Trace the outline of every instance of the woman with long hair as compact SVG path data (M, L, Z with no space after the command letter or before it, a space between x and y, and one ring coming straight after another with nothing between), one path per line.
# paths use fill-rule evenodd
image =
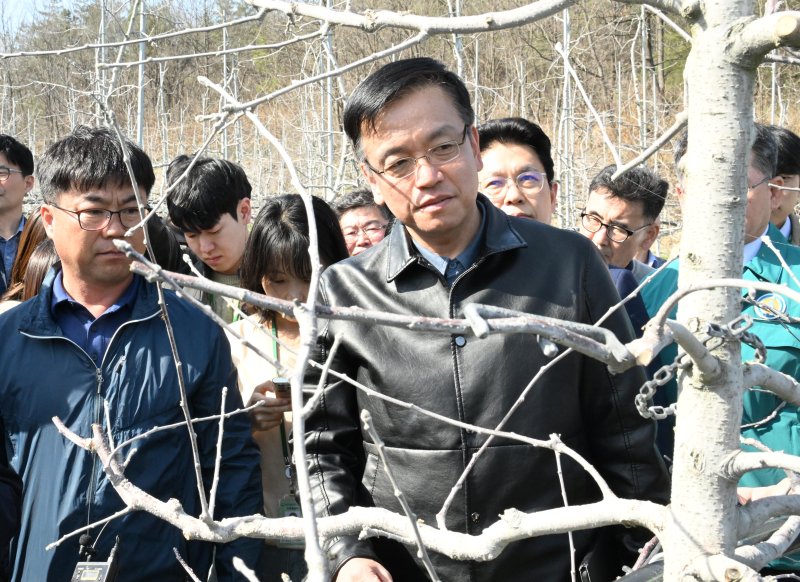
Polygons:
M308 251L310 243L308 215L300 195L282 195L268 199L255 219L244 253L240 269L241 286L248 290L291 301L306 301L313 267ZM288 393L277 392L272 379L281 375L276 367L262 358L231 335L232 354L239 373L239 385L244 403L252 404L261 401L263 405L252 411L253 435L262 452L261 462L265 512L268 517L285 517L299 514L288 440L291 404ZM295 363L295 355L300 343L300 331L298 323L292 316L258 308L249 316L232 324L233 329L286 369L291 369ZM336 214L324 200L314 197L312 201L320 261L323 268L349 256ZM293 581L298 582L307 572L300 544L267 542L257 573L263 581L281 581L280 573L287 573Z

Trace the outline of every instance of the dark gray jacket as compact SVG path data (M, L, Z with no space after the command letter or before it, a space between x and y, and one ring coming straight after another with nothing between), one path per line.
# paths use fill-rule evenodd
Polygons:
M448 290L443 278L415 250L403 228L395 228L384 242L358 256L330 267L323 276L322 299L333 306L353 306L411 316L462 318L464 305L475 302L584 323L595 323L618 298L605 265L588 239L534 222L509 217L478 196L486 216L485 238L477 259ZM340 514L353 506L376 506L402 512L369 437L359 426L359 411L369 409L400 487L419 518L432 526L445 498L485 437L438 421L412 410L369 397L330 376L321 398L307 421L308 460L317 510L324 515ZM462 422L494 428L540 368L547 362L533 335L456 336L344 321L332 321L320 332L317 360L324 361L335 334L343 338L332 367L383 393ZM654 424L637 415L633 399L645 377L639 368L613 378L602 364L574 352L544 374L504 429L542 440L557 432L567 445L589 458L619 496L664 501L667 496L667 473L654 447ZM495 440L477 463L446 517L449 529L477 535L509 507L528 512L563 506L553 452L506 440ZM515 542L489 563L457 562L433 553L434 564L443 581L569 580L569 538L562 534ZM334 570L354 556L376 558L390 570L396 581L427 579L405 547L382 538L360 541L354 536L331 540L327 546ZM570 506L598 500L598 491L591 478L575 463L562 457L565 486ZM623 308L605 324L625 342L633 335ZM576 532L575 545L579 562L595 542L596 532ZM308 388L317 383L312 373Z

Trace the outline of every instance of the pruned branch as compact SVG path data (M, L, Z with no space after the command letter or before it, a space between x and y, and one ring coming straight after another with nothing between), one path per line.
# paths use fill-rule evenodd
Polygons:
M667 508L651 502L611 497L596 503L526 513L515 509L506 510L497 522L484 529L479 536L440 530L422 522L417 524L423 544L428 548L457 560L487 561L497 556L508 544L522 539L618 524L634 525L647 528L658 535L664 530L667 514ZM216 543L226 543L241 537L300 540L304 537L301 519L296 517L268 518L258 515L227 518L217 521L204 520L188 515L177 500L161 501L140 489L126 479L119 465L115 463L101 430L96 426L89 446L96 450L109 480L130 509L144 510L179 528L187 539L203 540ZM414 535L406 517L380 508L353 507L344 514L318 519L320 537L327 539L339 536L381 532L411 544ZM83 439L66 436L75 442ZM65 434L70 431L64 427Z
M704 383L708 383L713 381L720 375L721 368L719 360L711 354L709 350L684 326L676 321L668 320L667 323L671 331L675 341L680 345L691 359L699 372Z
M531 23L555 14L574 4L577 0L540 0L515 9L485 13L473 16L447 17L428 17L405 12L398 12L387 10L366 10L362 13L334 10L318 5L277 0L247 0L251 4L270 10L281 12L292 18L304 16L320 20L330 24L362 29L368 32L374 32L382 28L391 28L420 31L424 31L431 35L460 33L464 34L502 30Z
M738 481L741 476L748 472L766 468L782 469L795 472L800 472L800 457L791 454L780 452L749 452L738 450L727 457L720 469L720 474L725 478L734 481Z
M782 556L800 533L800 517L794 516L787 519L767 540L752 545L742 546L735 550L735 558L758 572L772 561Z
M780 372L760 363L752 362L744 364L743 374L745 387L758 386L773 393L780 398L796 406L800 406L800 383L789 375Z
M770 51L780 47L800 47L800 11L783 11L763 16L749 21L738 30L734 30L731 36L731 53L734 59L744 64L751 66L757 65L764 57Z
M746 537L758 527L762 525L770 519L790 515L800 515L800 495L776 495L751 502L739 509L739 515L738 534L740 538Z
M365 310L358 308L331 307L317 304L313 308L314 314L321 318L364 322L446 334L484 332L491 334L532 333L546 338L604 362L614 374L622 372L637 364L635 355L607 329L593 325L584 324L474 304L474 307L465 306L465 312L470 311L471 319L453 319L407 316ZM262 308L293 315L298 306L290 302L273 298L242 289L168 271L141 262L132 264L131 269L151 281L165 276L182 286L236 299Z

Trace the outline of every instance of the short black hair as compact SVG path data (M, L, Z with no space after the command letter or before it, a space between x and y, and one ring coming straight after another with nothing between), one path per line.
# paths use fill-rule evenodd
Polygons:
M554 179L554 163L551 151L551 141L538 124L520 117L505 118L490 120L478 127L480 149L481 153L495 143L520 145L529 147L535 152L544 167L548 182L552 183Z
M657 219L664 206L669 187L668 182L659 177L655 172L644 166L637 166L629 170L616 179L611 179L617 168L616 165L609 165L593 178L589 187L589 192L597 191L601 188L605 188L614 196L627 201L641 203L643 208L643 216L648 219L653 220Z
M137 185L149 194L155 181L155 176L150 159L145 152L129 139L123 137L121 142L117 135L108 128L98 127L78 126L68 135L48 147L38 161L37 176L42 197L46 203L54 203L62 192L74 190L84 193L94 189L105 188L109 186L121 187L131 185L131 181L123 154L127 152Z
M32 175L34 171L34 159L31 152L26 146L10 135L4 134L0 134L0 152L6 159L10 163L18 167L24 176Z
M776 172L777 175L793 175L800 174L800 136L788 129L783 127L772 125L767 126L777 144L778 148L778 156Z
M774 133L770 127L759 123L754 123L755 135L750 151L750 159L749 163L767 177L772 178L778 174L779 144ZM676 143L673 155L677 176L681 179L683 175L683 169L681 162L686 153L688 145L688 130L683 132Z
M229 214L237 221L237 206L242 199L251 197L252 188L242 167L235 163L224 159L202 157L197 159L186 176L182 178L168 195L167 200L168 211L170 220L176 227L185 232L197 232L213 228L224 214ZM192 162L193 157L181 154L171 162L167 170L166 179L168 188L176 183Z
M395 61L385 65L370 75L357 86L347 101L343 116L344 129L351 141L358 158L364 160L364 155L361 146L361 135L364 128L374 130L378 116L388 106L414 91L430 86L437 86L449 95L461 118L467 126L473 125L475 117L467 88L458 75L446 69L441 62L425 57L420 57Z
M263 294L262 279L277 271L289 273L304 280L311 280L312 266L308 252L309 244L309 228L308 217L302 198L299 194L284 194L267 199L254 221L241 262L240 281L242 288ZM324 268L348 257L348 252L336 215L330 206L321 198L314 196L312 202L317 233L320 262Z
M378 208L386 220L392 220L392 214L385 205L378 205L375 201L371 190L367 189L358 189L344 194L336 198L332 203L332 207L339 219L348 211L360 208L370 207L374 207Z

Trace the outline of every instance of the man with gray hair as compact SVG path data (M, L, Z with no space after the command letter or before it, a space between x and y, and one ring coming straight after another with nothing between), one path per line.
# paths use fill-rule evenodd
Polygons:
M349 255L356 256L383 240L388 230L391 218L391 214L386 206L377 204L371 191L367 189L359 189L347 193L334 200L332 206L337 215Z

